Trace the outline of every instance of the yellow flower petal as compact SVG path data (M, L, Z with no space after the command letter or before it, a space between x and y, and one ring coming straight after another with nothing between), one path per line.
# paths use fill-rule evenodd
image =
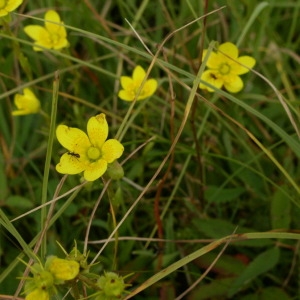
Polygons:
M134 82L132 78L127 76L121 76L120 81L121 85L123 89L119 91L118 95L122 100L129 101L133 101L135 96L135 91L134 93L135 87Z
M142 91L137 100L141 100L146 98L152 95L153 95L157 88L158 83L157 80L153 79L148 79L150 80L147 80L143 87Z
M41 26L37 25L27 25L29 26L25 26L24 30L26 34L34 40L38 40L44 35L48 35L48 34L45 28Z
M16 94L14 98L14 102L16 106L19 109L16 111L12 111L12 115L18 116L16 115L24 115L29 114L38 113L40 109L40 102L36 97L34 93L30 90L30 89L26 88L23 91L23 95L21 94Z
M235 71L237 75L241 75L246 73L249 72L249 69L253 68L256 62L257 61L253 58L249 56L242 56L237 59L238 63L239 61L238 67ZM249 68L246 68L242 66L243 65L247 67Z
M133 101L135 96L134 92L126 90L120 90L118 94L118 97L123 100L126 101Z
M134 84L134 82L132 78L127 76L121 76L120 81L122 88L125 89L125 90L129 88L129 89L133 89L132 88Z
M243 82L239 76L232 76L224 82L224 86L226 90L232 93L236 93L240 91L241 91L244 86Z
M87 166L84 172L84 176L85 180L90 181L94 181L101 177L106 171L107 169L107 161L103 159L101 159L97 161L92 163Z
M52 10L48 10L50 11L47 11L44 17L45 21L45 25L46 29L50 32L55 32L59 30L62 26L61 25L57 25L60 24L61 22L61 20L59 15L56 11ZM59 24L55 24L54 24L55 23L57 23ZM54 23L52 23L53 21ZM49 21L51 22L48 22Z
M48 267L48 271L53 275L55 279L60 280L71 280L75 278L78 275L80 266L78 262L71 260L62 259L55 257L51 257L49 258Z
M109 139L103 144L102 149L102 158L106 160L108 163L112 163L113 161L117 159L123 154L124 148L122 144L118 141L115 139Z
M225 55L224 54L232 58L236 59L238 56L238 52L239 54L238 48L233 44L229 42L228 42L221 44L218 49L218 51L221 51L217 54Z
M207 60L206 65L209 68L213 69L217 68L219 64L218 61L218 57L216 53L215 52L211 52ZM207 55L207 50L204 50L203 52L202 61L204 61L204 60L208 54Z
M87 135L81 130L77 128L69 127L65 125L59 125L56 130L56 135L59 142L63 147L67 149L71 152L78 153L79 155L83 155L85 151L91 144L89 140Z
M45 17L45 26L50 35L51 40L53 49L54 49L58 50L68 46L69 44L66 38L67 35L65 27L63 26L63 22L61 22L60 17L57 12L53 10L50 10L46 12ZM58 23L62 25L60 25L52 23L53 22Z
M69 46L69 42L65 39L59 39L58 41L53 44L53 49L58 50L65 48Z
M92 145L97 147L101 149L102 146L107 138L108 134L108 125L106 119L105 114L102 113L90 118L87 125L87 130L90 141Z
M12 11L16 9L16 8L22 4L23 0L7 0L3 2L6 2L6 6L5 8L6 10L11 12Z
M139 82L143 81L144 77L146 76L146 72L145 71L141 66L137 65L134 69L133 72L133 76L132 74L133 81L141 81Z
M9 12L11 12L17 8L23 1L24 0L1 0L0 3L0 17L6 16Z
M37 46L41 46L45 48L50 48L51 46L49 40L50 42L50 36L48 32L44 27L37 25L29 25L24 28L25 33L35 41L34 51L43 51L44 49Z
M68 174L72 175L81 173L86 168L86 164L84 160L80 157L79 158L73 155L71 151L70 153L66 153L61 156L60 161L56 166L57 173L58 172L62 174Z
M25 297L25 300L49 300L50 298L49 294L46 290L40 289L36 289L34 290Z
M212 71L211 70L208 70L204 71L201 77L202 82L206 82L219 89L221 88L224 82L222 78L218 78L216 74ZM201 82L199 86L200 89L205 89L209 91L209 92L213 92L215 91L204 83Z

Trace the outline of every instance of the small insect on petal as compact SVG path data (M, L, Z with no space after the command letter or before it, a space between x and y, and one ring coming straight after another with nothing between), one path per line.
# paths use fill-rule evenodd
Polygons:
M78 158L80 158L80 155L77 153L72 152L68 152L68 155Z

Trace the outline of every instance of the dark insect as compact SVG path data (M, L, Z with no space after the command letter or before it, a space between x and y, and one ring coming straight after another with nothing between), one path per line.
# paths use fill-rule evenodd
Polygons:
M78 158L80 158L80 155L78 153L72 152L68 152L68 155Z

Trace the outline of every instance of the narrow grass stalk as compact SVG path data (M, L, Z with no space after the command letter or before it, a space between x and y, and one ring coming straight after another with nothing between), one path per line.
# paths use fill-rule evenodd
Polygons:
M57 105L58 100L59 82L59 72L57 71L54 78L53 85L53 92L52 103L51 116L48 142L46 156L45 165L42 188L42 198L41 202L42 206L41 211L41 232L43 231L43 227L45 224L47 212L47 208L44 204L47 202L48 188L49 173L52 154L53 142L55 134L56 123ZM46 254L46 235L45 235L42 242L41 247L41 257L44 258Z
M256 19L263 9L265 9L268 5L269 7L269 3L265 1L259 3L254 10L246 25L244 26L242 31L237 42L236 41L236 45L238 48L241 44L246 35L249 30L251 26L255 21Z
M156 274L147 280L141 285L136 289L129 294L124 300L129 299L138 294L142 291L156 283L185 265L191 262L197 258L202 256L205 254L210 252L218 247L222 244L226 243L229 241L236 242L245 240L260 239L289 239L300 240L300 234L280 232L264 232L262 233L254 233L236 234L230 235L215 241L209 244L179 260L174 263Z

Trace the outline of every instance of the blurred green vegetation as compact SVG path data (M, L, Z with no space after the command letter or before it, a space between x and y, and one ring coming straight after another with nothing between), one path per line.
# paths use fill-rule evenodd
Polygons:
M300 174L299 163L300 148L298 130L299 119L300 71L299 1L272 0L266 1L251 0L205 1L184 0L126 1L115 0L99 1L25 1L11 16L9 28L2 26L0 32L0 205L3 214L11 221L42 204L42 191L50 124L50 120L41 114L12 117L14 95L28 85L40 100L45 113L51 116L54 73L59 70L59 88L56 124L64 124L86 130L87 119L101 112L106 113L111 137L121 137L125 150L120 162L128 158L123 165L125 176L122 180L110 182L111 199L118 224L135 202L134 207L118 229L118 243L114 235L98 257L103 241L111 235L114 225L109 198L106 192L96 211L88 237L89 262L95 257L99 263L92 267L94 272L115 271L122 275L133 273L127 280L133 290L159 271L213 241L235 233L278 231L283 233L282 239L260 239L229 243L214 265L212 265L222 248L217 248L176 270L166 277L137 294L133 299L178 299L211 266L210 272L186 295L184 299L279 299L295 299L299 297L299 242L285 237L284 233L298 233L300 212L299 189ZM223 91L212 93L198 90L186 123L173 151L171 146L184 118L192 86L200 65L201 52L211 41L239 43L240 54L253 56L257 61L254 71L241 76L246 87L239 94L231 95ZM67 202L68 195L56 202L54 213L57 217L47 230L46 255L64 256L57 242L70 252L76 239L78 249L82 252L91 215L105 185L100 179L82 187L74 198ZM40 208L6 225L2 218L0 235L0 295L14 295L26 266L16 259L21 255L23 260L28 261L18 237L8 229L13 226L25 243L33 247L43 227ZM33 52L31 40L23 32L24 25L41 24L45 12L50 9L56 9L67 28L70 47L62 51ZM171 33L149 76L159 81L157 93L148 99L132 104L118 99L119 79L121 75L130 75L134 67L139 64L147 70L154 58L140 42L140 38L154 55L164 39ZM52 151L47 186L47 201L52 200L62 177L54 169L64 151L55 138ZM68 176L63 184L60 195L80 185L82 181L79 175ZM216 9L220 10L187 26L189 22ZM120 133L119 128L132 107L125 129ZM170 156L157 176L153 177L170 151ZM142 191L142 198L135 203Z

